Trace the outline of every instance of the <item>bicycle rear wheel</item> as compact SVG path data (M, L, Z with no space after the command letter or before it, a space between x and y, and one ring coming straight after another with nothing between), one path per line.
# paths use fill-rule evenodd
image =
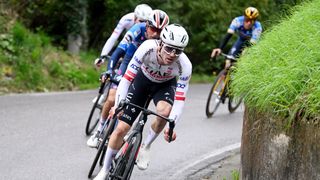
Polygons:
M212 87L209 93L206 105L206 114L208 118L212 116L215 113L221 102L221 97L222 97L225 85L225 78L226 70L222 70L218 75L214 82Z
M87 122L85 131L86 133L86 135L91 135L91 134L96 127L99 121L100 115L101 115L102 105L99 104L99 100L101 99L102 95L103 94L99 94L96 99L96 100L93 105L90 112ZM109 81L108 81L105 86L107 93L105 96L106 97L108 97L108 93L111 82Z
M119 156L115 158L115 164L113 169L111 172L110 179L114 179L129 180L131 176L135 162L139 148L141 143L142 137L140 133L135 133L130 136L127 141L123 146Z
M231 95L229 95L228 108L229 112L232 113L239 107L241 103L243 98L241 97L235 97Z
M102 165L103 159L105 154L106 148L107 150L108 142L109 138L115 127L117 119L117 117L114 117L109 123L106 131L103 137L103 139L99 144L97 153L91 166L88 174L88 178L91 178L93 172L96 166L99 159L101 164L99 165Z

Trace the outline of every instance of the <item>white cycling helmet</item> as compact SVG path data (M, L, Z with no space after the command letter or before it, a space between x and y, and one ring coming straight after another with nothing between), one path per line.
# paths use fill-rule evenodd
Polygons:
M148 22L150 26L154 27L158 29L162 29L169 24L169 17L164 11L160 10L156 9L158 10L153 10L153 11Z
M188 33L186 31L183 27L178 24L171 24L167 26L161 31L160 37L163 43L174 47L179 49L183 49L187 46L189 39Z
M152 13L152 9L149 5L145 4L140 4L138 5L137 5L134 11L136 17L140 20L144 21L148 20Z

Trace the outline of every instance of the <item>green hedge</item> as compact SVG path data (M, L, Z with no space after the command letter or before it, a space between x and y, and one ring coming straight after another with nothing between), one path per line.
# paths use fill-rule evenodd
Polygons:
M275 26L263 35L262 39L258 44L247 50L244 56L240 59L233 77L234 77L232 91L235 95L239 96L245 94L245 102L248 107L257 107L261 110L274 112L279 115L284 116L295 117L296 115L303 116L307 118L320 118L320 26L320 0L313 0L315 1L303 4L293 9L291 17L285 17L279 25Z

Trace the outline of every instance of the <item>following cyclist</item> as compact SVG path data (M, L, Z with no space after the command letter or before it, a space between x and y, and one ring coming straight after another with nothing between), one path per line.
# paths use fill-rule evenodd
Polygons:
M140 4L135 7L135 8L134 12L129 13L123 16L119 21L119 22L111 35L106 42L102 50L100 57L95 60L95 66L100 67L111 50L117 40L124 30L128 31L134 24L146 21L146 17L149 17L152 12L152 8L149 5L145 4ZM107 66L112 66L110 62Z
M262 27L259 21L257 21L257 17L259 16L259 13L257 9L253 7L249 7L244 10L244 14L245 15L234 18L229 27L226 35L220 44L219 48L214 48L211 54L211 57L214 57L220 54L225 47L232 35L236 33L238 34L238 38L236 42L234 43L228 54L237 57L240 55L244 48L252 44L255 44L259 39L262 31ZM226 60L225 67L226 68L228 68L231 64L230 60Z
M123 40L112 55L110 59L116 62L120 59L117 52L122 52L120 53L125 55L115 78L119 81L126 70L128 64L134 53L140 44L147 39L159 39L161 30L169 24L169 17L164 11L160 10L153 10L152 14L148 18L147 22L143 23L139 23L133 26L126 34ZM118 85L112 84L106 101L103 107L102 111L97 130L88 140L86 144L90 147L97 147L98 143L98 137L100 133L103 129L103 125L107 118L111 107L114 106L116 90ZM102 79L103 80L106 75L111 73L109 69L107 71ZM127 47L124 50L123 47Z
M147 40L138 48L129 64L124 76L121 80L116 95L116 107L121 100L126 99L132 103L143 107L150 95L153 100L158 114L173 119L176 123L181 115L187 93L192 71L192 65L186 54L183 53L184 48L187 46L189 38L187 32L182 26L175 24L171 24L163 29L160 36L160 40ZM140 111L129 105L123 110L123 114L119 118L118 125L111 135L106 152L103 166L95 180L105 179L110 168L112 160L121 147L124 137L127 133L137 117ZM150 159L150 148L152 143L163 129L167 122L161 118L156 117L155 121L153 121L147 137L140 148L137 160L137 165L139 169L147 169ZM165 140L169 142L168 128L165 129ZM173 132L172 140L176 139L176 133ZM114 107L112 110L110 114L114 113Z

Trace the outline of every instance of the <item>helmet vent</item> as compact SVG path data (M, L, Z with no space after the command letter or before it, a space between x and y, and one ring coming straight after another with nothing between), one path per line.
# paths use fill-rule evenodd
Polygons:
M170 36L169 34L171 40L174 40L174 36L172 32L170 32Z
M187 39L186 35L184 35L181 40L182 44L183 42L184 44Z

